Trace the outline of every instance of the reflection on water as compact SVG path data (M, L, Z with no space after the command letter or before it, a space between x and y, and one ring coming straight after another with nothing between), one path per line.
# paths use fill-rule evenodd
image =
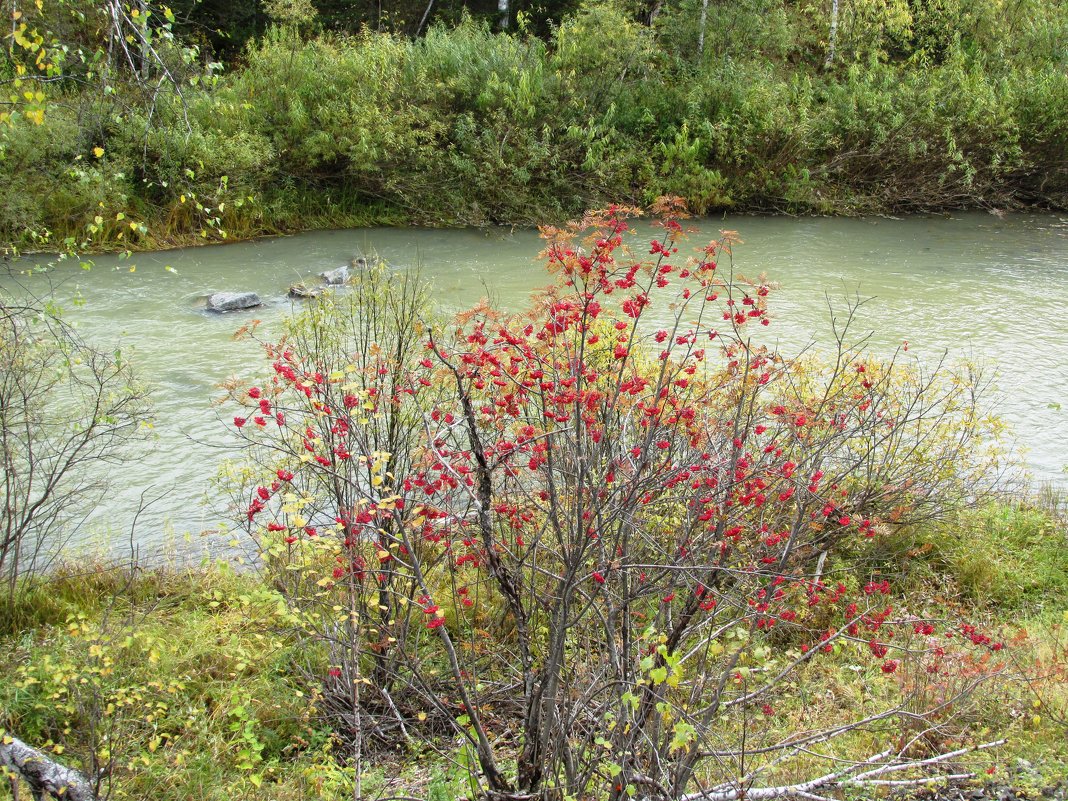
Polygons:
M128 260L102 256L90 273L68 265L51 275L60 302L84 334L107 348L120 343L154 393L158 418L155 442L113 473L114 489L79 537L102 542L126 537L139 498L167 494L140 516L137 537L148 551L172 535L180 545L183 534L218 528L223 516L205 502L209 481L227 452L229 412L212 405L222 394L218 384L229 378L252 379L265 365L254 342L233 340L234 330L251 319L263 319L262 334L269 338L291 306L286 287L346 262L356 254L376 252L398 269L419 268L443 310L459 309L486 295L506 308L519 308L532 290L549 282L536 257L541 244L535 231L485 232L470 230L362 229L313 233L247 243L137 255ZM743 216L701 221L690 239L695 248L724 228L736 230L745 242L735 248L736 270L750 276L765 273L782 288L773 299L774 322L765 334L786 353L829 339L828 304L857 295L873 298L861 308L860 325L874 331L870 347L886 356L907 340L912 354L936 358L946 349L954 356L977 356L998 367L1002 414L1015 426L1019 446L1038 479L1065 481L1062 467L1068 462L1068 220L1054 215L1010 215L1003 218L971 212L949 218L798 219ZM257 291L267 305L251 312L216 315L203 311L205 295L224 290ZM22 281L38 294L49 287L40 276Z

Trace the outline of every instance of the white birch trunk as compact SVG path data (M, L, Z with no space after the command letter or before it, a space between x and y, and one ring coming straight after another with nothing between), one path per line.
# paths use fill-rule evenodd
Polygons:
M699 27L699 34L698 49L699 55L703 57L706 27L707 23L707 13L709 0L702 0L702 4Z
M35 801L48 797L73 801L96 801L96 795L88 779L77 771L57 763L45 753L10 735L1 735L0 740L0 765L9 770L17 777L28 784Z
M833 62L835 55L838 24L839 4L839 0L832 0L829 40L828 45L828 49L824 65L824 69L829 69Z

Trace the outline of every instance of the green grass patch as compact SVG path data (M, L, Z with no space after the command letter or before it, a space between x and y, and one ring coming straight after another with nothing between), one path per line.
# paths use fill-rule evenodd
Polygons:
M0 725L85 771L111 760L112 798L209 801L258 796L281 800L350 797L354 774L316 709L315 688L306 684L294 666L314 662L315 654L295 653L286 635L286 613L277 595L254 575L239 575L224 567L125 571L100 565L59 568L52 576L27 581L15 600L5 600L0 619ZM1022 788L1038 789L1058 779L1068 758L1068 633L1062 532L1049 515L1026 506L998 503L965 513L953 521L911 533L910 555L900 557L912 572L912 586L893 601L898 608L936 608L944 592L957 591L953 612L977 616L1007 641L1001 679L985 685L944 722L942 731L975 743L1007 736L1010 744L970 760L968 769L994 769ZM723 725L746 725L752 747L881 708L896 698L912 697L919 703L948 690L905 668L893 676L882 675L857 642L805 667L773 714ZM461 754L450 741L416 747L398 739L396 751L376 751L364 758L364 793L415 796L440 800L465 797ZM905 722L892 718L834 741L833 755L843 760L864 757ZM786 780L816 768L819 758L788 763L768 778ZM6 783L0 787L0 800L11 798ZM743 733L723 730L725 742ZM1033 767L1020 773L1020 759Z
M934 522L894 535L895 542L883 544L884 554L896 562L895 570L905 572L913 587L940 585L943 593L969 605L1003 613L1021 611L1036 613L1044 611L1061 612L1068 598L1068 529L1064 521L1047 510L1031 504L996 500L979 508L961 511L948 520Z

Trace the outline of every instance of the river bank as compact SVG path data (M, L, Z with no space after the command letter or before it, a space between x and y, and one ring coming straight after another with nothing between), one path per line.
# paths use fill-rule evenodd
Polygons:
M41 748L55 760L84 771L105 765L110 798L168 801L213 801L266 795L277 801L352 797L353 772L342 742L334 737L322 701L333 682L323 653L310 652L293 639L283 598L255 572L236 573L223 561L192 568L143 567L84 559L25 582L14 606L5 595L0 605L0 727ZM939 801L1009 801L1016 798L1064 799L1066 684L1064 673L1065 622L1053 598L1064 598L1063 523L1029 507L997 504L957 521L972 543L953 556L955 529L936 524L885 540L877 550L880 561L851 564L841 578L856 570L862 579L878 568L896 576L892 605L917 610L929 604L955 617L985 620L984 629L1008 642L1002 679L972 694L939 729L971 742L1005 738L1006 744L929 771L927 788L894 796ZM448 735L410 738L399 734L390 745L372 739L365 746L362 777L364 795L457 801L469 796L462 751ZM830 723L845 710L918 690L870 670L858 675L858 657L845 650L802 674L811 696L797 720L786 714L751 722L753 740L772 730L806 732ZM1037 582L1025 595L1012 588L1016 569L1004 564L998 584L976 576L976 553L1002 551L1007 541L1027 542L1031 568L1043 560L1061 560L1061 574L1035 572ZM868 755L869 735L839 743L834 755L841 761ZM974 773L977 779L943 784L946 773ZM414 717L408 723L413 735L422 724ZM0 788L0 799L10 800L6 781ZM990 586L1004 587L1004 594L990 595Z
M854 20L851 44L830 68L824 62L823 34L810 12L790 4L780 9L734 8L734 31L717 31L699 57L682 12L649 27L616 6L591 4L566 15L543 39L526 32L497 33L472 19L411 39L367 32L355 37L274 27L230 64L200 64L197 51L177 37L157 87L150 90L135 76L108 73L106 91L78 90L79 79L53 85L17 105L0 134L0 241L23 249L126 250L336 227L377 225L524 226L564 220L613 202L647 205L660 195L681 196L695 213L873 214L958 209L1065 208L1068 204L1068 87L1060 41L1064 10L1038 3L1026 31L978 25L996 4L970 10L972 26L952 29L960 41L931 45L888 36L886 21Z

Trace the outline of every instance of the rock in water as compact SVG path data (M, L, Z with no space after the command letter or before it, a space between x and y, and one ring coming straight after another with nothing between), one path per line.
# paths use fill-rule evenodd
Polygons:
M261 300L255 292L218 292L209 296L207 300L207 308L212 311L223 312L252 308L261 305Z
M348 281L349 275L349 265L342 266L319 274L319 277L323 279L328 285L343 285Z
M304 299L310 299L318 297L323 290L307 286L303 281L290 286L288 292L290 298Z

